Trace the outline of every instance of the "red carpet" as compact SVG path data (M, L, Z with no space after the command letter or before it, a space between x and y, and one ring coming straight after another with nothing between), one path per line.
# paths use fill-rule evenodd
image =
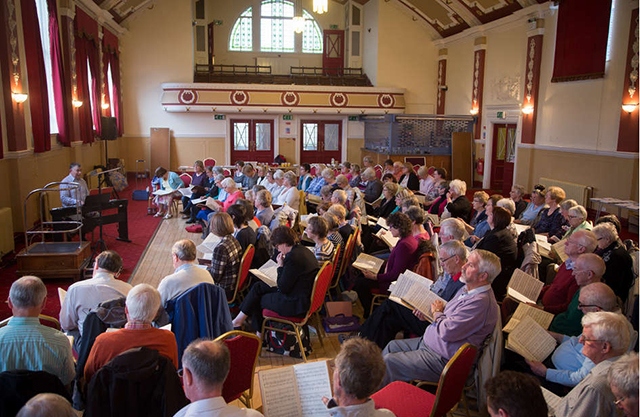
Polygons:
M129 187L118 194L120 198L128 200L128 230L131 243L123 242L116 240L118 233L116 224L106 225L103 229L103 238L109 250L115 250L123 257L123 270L119 278L124 281L128 281L162 219L147 215L147 201L135 201L130 198L135 186L135 180L133 176L129 178ZM72 279L49 279L44 281L48 290L47 301L43 313L58 318L60 307L57 292L57 287L67 289L72 283ZM16 271L18 266L10 260L4 259L5 263L11 263L7 267L0 269L0 300L7 300L10 287L14 280L18 278ZM2 302L0 306L0 320L12 315L6 303ZM94 241L100 237L97 227L94 232Z

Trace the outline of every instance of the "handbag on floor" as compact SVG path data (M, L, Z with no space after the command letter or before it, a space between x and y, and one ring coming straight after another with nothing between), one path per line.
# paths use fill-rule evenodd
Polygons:
M285 333L273 330L269 330L266 335L267 345L266 347L268 351L286 356L301 358L300 348L295 336ZM304 325L301 330L301 338L304 349L307 356L312 352L308 325ZM270 323L273 327L291 330L291 327L285 324L277 322Z

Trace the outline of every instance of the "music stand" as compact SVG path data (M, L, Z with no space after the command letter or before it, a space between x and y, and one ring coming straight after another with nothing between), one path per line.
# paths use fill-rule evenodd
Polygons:
M110 202L110 193L102 194L102 185L105 179L104 175L121 169L119 167L114 169L96 172L92 176L98 176L98 194L88 196L85 200L84 207L87 214L93 209L98 212L98 216L99 238L94 248L91 258L92 260L100 252L108 249L103 237L103 233L102 208Z

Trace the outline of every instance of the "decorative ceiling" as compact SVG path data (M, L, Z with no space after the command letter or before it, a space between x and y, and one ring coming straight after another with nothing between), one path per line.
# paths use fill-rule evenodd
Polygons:
M386 3L390 2L401 8L406 12L412 15L414 22L419 20L429 27L434 40L448 37L461 32L468 28L488 23L506 16L526 7L547 2L549 0L384 0ZM89 0L110 13L118 24L123 24L135 14L153 8L154 0ZM332 3L345 4L348 0L333 0ZM371 0L353 0L357 3L364 4Z

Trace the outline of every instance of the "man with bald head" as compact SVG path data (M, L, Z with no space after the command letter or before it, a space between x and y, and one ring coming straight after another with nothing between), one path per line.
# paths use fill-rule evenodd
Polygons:
M200 339L192 342L185 350L182 358L183 372L183 386L185 395L192 402L176 413L174 417L205 415L211 417L256 417L263 415L252 409L239 408L235 406L227 404L222 396L222 389L230 369L230 353L224 342Z
M592 253L586 253L577 257L574 263L572 273L575 280L579 288L574 295L566 311L555 316L549 328L550 331L563 334L570 336L576 336L580 334L582 327L580 322L584 313L579 309L580 303L579 301L581 290L588 285L596 282L600 282L605 271L606 267L604 261L599 256Z

